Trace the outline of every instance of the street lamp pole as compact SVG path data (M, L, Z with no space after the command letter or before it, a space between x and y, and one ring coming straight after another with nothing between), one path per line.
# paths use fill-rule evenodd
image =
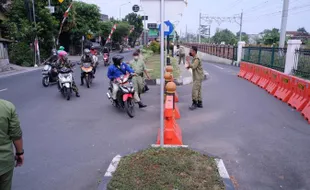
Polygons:
M39 43L38 41L37 32L36 30L35 41L36 42L35 44L34 42L35 56L35 62L34 67L35 67L39 66L37 64L36 56L38 55L38 62L40 65L40 56L39 45L37 45L37 47L36 48L36 43L38 44ZM36 20L35 7L34 0L32 0L33 17L33 19L35 27L35 31L36 29Z
M131 4L130 0L128 3L121 4L119 7L119 20L121 20L121 10L122 6L129 4Z

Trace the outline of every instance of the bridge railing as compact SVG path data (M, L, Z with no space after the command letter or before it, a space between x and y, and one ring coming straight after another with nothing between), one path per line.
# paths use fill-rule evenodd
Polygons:
M200 43L183 43L182 45L187 47L189 48L193 46L197 46L198 47L198 51L212 55L219 57L237 61L237 46L229 45L208 44Z

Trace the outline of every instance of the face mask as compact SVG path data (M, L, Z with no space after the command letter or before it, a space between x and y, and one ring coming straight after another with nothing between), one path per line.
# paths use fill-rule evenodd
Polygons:
M193 56L191 52L188 54L191 56Z
M136 60L137 61L139 57L138 56L134 56L134 60Z

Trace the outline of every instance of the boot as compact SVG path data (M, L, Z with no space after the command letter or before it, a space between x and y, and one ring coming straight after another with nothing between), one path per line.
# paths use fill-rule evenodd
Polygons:
M191 106L188 108L191 110L195 110L197 107L197 103L194 99L193 102Z
M149 88L146 83L144 87L144 92L145 92L149 91Z
M79 85L83 86L84 85L84 81L82 76L81 79L81 84Z
M137 102L139 106L139 108L143 108L148 106L144 104L140 101L141 102Z
M202 101L198 101L197 106L199 108L203 108L203 106Z
M77 91L76 93L76 97L80 97L80 95Z

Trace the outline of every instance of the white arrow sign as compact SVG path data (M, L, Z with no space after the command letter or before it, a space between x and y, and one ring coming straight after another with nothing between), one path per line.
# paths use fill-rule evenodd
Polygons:
M164 30L165 32L169 32L170 31L170 27L165 24L164 25Z

